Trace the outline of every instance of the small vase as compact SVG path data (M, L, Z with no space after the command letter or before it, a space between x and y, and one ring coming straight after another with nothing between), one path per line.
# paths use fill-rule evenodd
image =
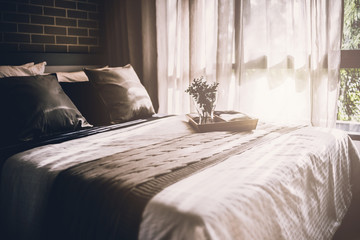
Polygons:
M216 105L216 98L214 98L213 101L209 101L205 104L202 104L194 100L195 106L196 109L199 117L198 124L205 124L214 123L214 112Z

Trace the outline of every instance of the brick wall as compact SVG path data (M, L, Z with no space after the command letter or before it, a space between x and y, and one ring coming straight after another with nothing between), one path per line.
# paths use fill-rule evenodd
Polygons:
M102 10L101 0L74 0L70 1L58 0L0 0L0 27L1 31L0 42L0 52L38 52L61 53L96 53L101 52L101 42L99 28Z

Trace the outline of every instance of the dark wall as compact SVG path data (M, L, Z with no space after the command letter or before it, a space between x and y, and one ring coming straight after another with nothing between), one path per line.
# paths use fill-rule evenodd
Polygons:
M12 52L23 53L81 53L90 54L102 52L102 42L100 30L102 11L102 1L98 0L74 0L70 1L54 0L0 0L0 27L1 31L0 42L0 54L5 55Z

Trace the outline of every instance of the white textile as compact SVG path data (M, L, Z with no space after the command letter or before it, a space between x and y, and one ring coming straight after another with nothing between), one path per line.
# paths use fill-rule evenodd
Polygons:
M177 183L167 188L155 196L148 205L144 213L140 233L140 239L243 239L330 239L339 226L351 200L351 183L359 183L358 173L356 179L351 179L351 168L359 164L359 157L352 143L345 134L337 130L331 130L312 128L306 128L283 136L274 141L259 148L253 149L240 155L231 157L226 161Z
M278 138L241 154L231 157L225 161L182 180L166 188L150 200L143 215L139 239L329 239L338 227L350 204L352 192L360 189L360 175L351 173L351 169L358 168L360 162L358 154L348 136L341 131L318 128L304 128ZM6 161L2 169L0 183L0 218L7 226L13 237L17 239L36 239L40 236L49 193L53 182L59 172L75 165L110 155L177 138L195 133L182 117L170 117L140 125L98 134L57 144L51 144L36 148L14 155ZM263 135L268 130L259 125L255 131L236 134L240 141ZM205 138L209 135L199 133Z

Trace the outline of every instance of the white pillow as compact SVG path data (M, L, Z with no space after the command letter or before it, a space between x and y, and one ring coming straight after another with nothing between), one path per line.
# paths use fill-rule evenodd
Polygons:
M37 64L32 63L28 63L20 66L0 66L0 78L4 77L19 76L32 76L39 75L43 74L45 70L46 63L45 61Z
M32 75L40 75L44 74L45 70L45 65L46 67L47 63L46 61L39 63L29 67L27 68L31 71Z
M22 67L29 67L34 65L34 62L29 62L31 63L27 63L23 65L20 66Z
M1 73L5 73L10 72L8 73L15 71L20 68L26 68L30 67L34 65L34 62L29 62L31 63L27 63L19 66L9 66L11 65L4 66L0 66L0 75Z
M57 78L59 83L60 82L82 82L89 81L87 76L84 71L78 71L76 72L56 72Z

